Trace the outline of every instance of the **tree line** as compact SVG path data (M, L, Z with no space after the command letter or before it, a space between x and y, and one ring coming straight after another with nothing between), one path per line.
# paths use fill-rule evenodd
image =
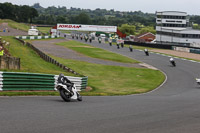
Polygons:
M7 3L0 3L0 18L3 19L11 19L20 22L39 24L52 25L56 25L57 23L78 24L102 25L111 25L118 26L120 30L124 33L129 34L139 34L145 32L150 32L155 33L156 17L154 13L144 13L140 11L134 11L124 12L116 11L113 9L109 10L103 9L98 8L94 10L89 9L85 9L75 8L72 7L68 9L64 6L62 7L58 6L58 7L53 6L45 8L41 6L37 3L30 7L31 6L24 5L20 6L11 4L12 3L5 2ZM193 28L200 28L200 16L194 15L195 16L190 16L190 21L195 23L198 25Z
M0 3L0 18L3 19L9 19L19 22L31 23L33 22L33 18L37 17L38 15L38 13L36 9L26 5L21 6L15 5L14 5L11 3L5 2L7 3Z
M43 8L39 3L35 3L32 7L36 9L38 12L39 16L35 18L34 19L34 23L43 24L54 25L58 23L75 24L79 24L100 25L111 25L118 26L120 30L122 33L126 33L127 35L134 34L139 34L143 32L150 32L155 33L155 14L145 13L144 13L140 11L128 12L124 12L116 11L113 9L109 10L103 9L98 8L94 10L87 9L73 8L72 7L68 9L67 8L63 6L63 7L58 6L58 7L53 6L45 8Z
M41 7L39 3L35 3L32 7L36 9L38 11L39 15L39 16L34 19L35 24L36 23L53 24L60 23L79 24L84 24L103 25L111 25L120 26L123 24L129 24L131 25L137 23L141 23L142 25L149 26L154 26L155 24L155 14L145 13L144 13L140 11L128 12L124 12L116 11L113 9L109 10L103 9L98 8L94 10L88 9L72 8L72 7L68 9L65 7L57 7L53 6L45 8Z

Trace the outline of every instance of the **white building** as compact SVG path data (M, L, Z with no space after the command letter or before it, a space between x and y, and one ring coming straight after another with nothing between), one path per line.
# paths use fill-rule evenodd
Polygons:
M156 33L157 31L156 38L156 42L159 43L175 44L189 46L193 46L200 47L200 30L193 30L190 23L186 12L170 11L165 11L163 12L156 12Z

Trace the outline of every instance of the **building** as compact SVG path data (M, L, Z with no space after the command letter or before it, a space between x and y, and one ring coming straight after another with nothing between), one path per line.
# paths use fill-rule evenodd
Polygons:
M139 42L151 42L155 40L155 35L154 34L150 32L148 32L140 34L135 37L134 41Z
M157 31L156 37L156 41L157 43L166 44L164 43L170 44L174 44L188 46L193 46L200 47L200 30L196 30L192 29L191 24L189 21L189 20L188 16L186 12L172 11L164 11L162 12L156 12L156 33Z
M136 36L135 35L131 35L127 37L128 40L136 42L144 43L148 42L146 43L153 43L151 42L156 43L154 42L155 40L155 35L153 33L149 32L145 32L145 33L140 34Z

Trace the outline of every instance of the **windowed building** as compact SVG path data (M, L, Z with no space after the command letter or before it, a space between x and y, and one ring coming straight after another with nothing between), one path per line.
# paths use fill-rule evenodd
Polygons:
M188 16L186 12L170 11L164 11L162 12L156 12L156 41L157 43L166 44L164 43L170 44L174 44L188 46L200 47L200 30L198 30L192 29L191 24L189 21L189 20Z

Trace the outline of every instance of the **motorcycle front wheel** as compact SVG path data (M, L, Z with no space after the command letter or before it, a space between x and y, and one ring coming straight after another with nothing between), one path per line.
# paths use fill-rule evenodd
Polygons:
M60 95L63 100L67 102L70 102L71 100L71 98L70 93L63 89L61 90L60 91Z

